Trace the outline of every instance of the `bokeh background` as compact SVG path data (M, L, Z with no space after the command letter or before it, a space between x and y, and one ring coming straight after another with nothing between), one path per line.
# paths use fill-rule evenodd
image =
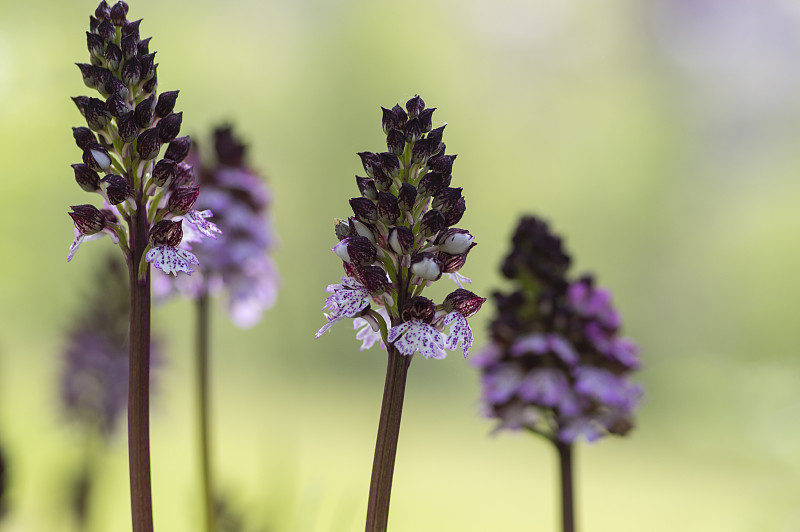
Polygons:
M331 221L348 213L347 199L358 194L352 176L362 170L356 152L383 150L380 109L419 93L435 111L434 125L446 122L447 151L458 154L453 181L464 188L468 209L462 223L479 241L464 271L480 295L504 286L497 269L519 215L541 214L565 237L578 271L591 270L614 292L628 335L641 344L646 401L631 436L578 447L578 524L585 531L800 531L800 333L798 329L800 200L800 5L792 0L458 0L358 1L134 0L128 18L144 18L141 29L159 55L159 90L179 89L184 132L205 140L212 126L229 120L251 146L251 163L265 173L274 192L274 220L281 242L275 257L283 278L277 304L257 327L242 332L230 324L220 304L213 315L213 420L217 479L253 531L348 531L362 528L386 358L379 350L361 352L347 324L316 341L326 285L340 278L340 261L328 251L335 241ZM68 166L80 159L69 130L83 121L69 97L88 93L74 64L87 60L84 34L95 2L0 2L0 439L10 466L9 514L0 523L2 532L72 532L67 486L85 451L82 432L64 421L57 386L66 329L111 244L107 239L85 246L69 266L65 259L73 231L67 206L87 201ZM525 435L490 435L492 424L478 415L478 379L474 370L455 352L443 361L415 359L411 367L389 519L395 531L556 530L556 454L546 443ZM201 529L191 366L192 305L177 300L155 310L154 327L165 341L166 359L152 407L153 486L156 527L175 532ZM93 531L129 531L127 460L124 425L103 456L89 520ZM471 321L480 348L492 309L488 306Z

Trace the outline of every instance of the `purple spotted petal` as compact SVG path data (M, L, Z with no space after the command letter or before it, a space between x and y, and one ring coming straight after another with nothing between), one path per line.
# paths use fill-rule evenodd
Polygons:
M424 358L431 358L440 359L445 357L443 335L434 326L418 320L411 320L391 328L388 335L388 341L393 342L398 351L405 355L411 355L418 351Z
M190 266L199 264L197 258L190 252L186 250L168 246L159 246L149 250L146 256L146 261L153 263L154 266L168 274L174 273L176 276L178 271L182 271L190 275L195 270Z
M191 210L185 215L182 218L194 225L197 230L203 235L210 238L217 239L217 234L221 234L222 232L215 224L205 219L213 216L211 210L207 210L201 211Z
M350 278L342 278L342 284L336 285L329 285L327 291L333 294L326 299L326 304L323 310L336 307L339 313L346 317L356 317L370 304L371 298L367 289L360 283L354 279Z
M448 314L444 319L443 323L445 326L450 324L450 330L446 340L446 349L454 351L460 342L465 359L468 355L468 351L473 342L473 334L469 325L466 319L460 312L455 311Z

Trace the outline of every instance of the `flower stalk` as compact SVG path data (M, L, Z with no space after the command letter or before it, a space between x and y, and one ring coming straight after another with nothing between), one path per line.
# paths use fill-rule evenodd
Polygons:
M197 317L196 336L196 390L198 405L198 424L200 445L201 483L205 508L205 532L216 532L216 521L210 452L210 412L209 405L210 401L209 382L209 347L210 330L209 307L209 295L205 281L196 302Z
M573 448L571 443L557 442L555 444L559 457L561 486L562 518L562 528L563 532L575 532L574 507L573 474Z

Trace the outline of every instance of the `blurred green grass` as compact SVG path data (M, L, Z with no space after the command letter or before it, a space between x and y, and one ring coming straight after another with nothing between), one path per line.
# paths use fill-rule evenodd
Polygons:
M545 215L566 238L578 270L592 270L614 293L630 335L642 345L647 399L632 437L579 448L579 520L584 530L795 530L800 524L800 408L797 313L799 163L789 141L746 165L731 164L724 155L696 162L707 150L682 102L679 82L651 48L641 7L631 0L616 0L596 6L549 2L433 2L201 2L140 0L130 6L158 53L160 90L181 89L177 107L184 112L183 131L205 141L211 125L230 119L251 145L252 164L267 173L275 195L275 222L282 244L275 256L284 281L277 305L254 330L236 331L218 311L214 329L215 451L219 479L239 500L251 520L281 531L357 530L362 526L385 362L379 351L359 352L346 323L316 342L325 287L342 275L331 253L333 218L345 215L360 165L355 152L383 149L379 109L420 93L446 128L448 151L458 154L453 183L463 187L469 207L462 223L480 242L464 271L482 296L503 284L496 270L518 215L531 212ZM73 234L67 206L89 200L74 184L69 166L79 157L69 132L81 119L68 97L87 92L73 63L86 60L84 33L92 3L0 3L0 227L4 227L0 295L0 439L12 456L12 513L0 531L69 531L64 480L80 455L81 438L59 417L57 389L60 337L96 262L110 248L107 240L85 246L69 266L64 259ZM525 437L487 435L492 425L477 415L477 375L456 353L443 362L417 360L412 364L394 486L391 520L394 530L553 530L556 525L554 456L545 443ZM197 530L199 521L190 366L191 305L175 301L155 311L154 326L168 339L169 359L154 404L152 431L156 525L163 531ZM105 463L93 516L94 530L113 531L129 529L125 438L120 435ZM473 320L477 346L483 345L490 306ZM797 139L797 123L785 136Z

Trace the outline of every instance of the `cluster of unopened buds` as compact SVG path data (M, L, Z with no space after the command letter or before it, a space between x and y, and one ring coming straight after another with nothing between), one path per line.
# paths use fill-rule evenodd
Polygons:
M329 285L325 308L327 322L317 333L317 339L335 323L345 318L355 318L354 325L364 350L379 341L385 347L391 344L402 354L411 355L418 352L427 358L444 358L446 349L453 350L460 344L466 357L474 339L466 319L478 311L485 300L462 287L471 281L459 273L470 251L476 244L469 231L455 227L467 209L461 188L450 187L454 155L446 155L442 140L444 127L432 128L433 108L426 108L420 96L414 96L403 107L384 108L382 123L388 151L380 153L359 152L366 176L356 176L356 183L361 195L350 200L353 216L336 221L335 232L339 241L332 250L342 261L346 275L340 284ZM424 289L443 276L451 277L459 286L438 305L421 295Z
M170 91L157 94L157 65L154 61L155 52L149 52L150 38L141 39L139 33L140 20L127 21L128 5L122 1L110 6L103 0L90 19L90 31L86 34L91 63L78 64L86 86L97 90L102 98L80 96L72 98L89 126L73 128L74 140L83 153L82 163L72 165L77 183L85 191L99 194L103 201L102 209L89 204L73 206L70 214L75 224L75 237L67 257L70 261L81 243L108 234L130 259L129 241L132 235L126 229L137 210L146 214L145 234L148 241L137 268L141 279L145 276L147 261L167 273L191 272L198 261L190 250L189 244L204 237L215 238L220 231L209 219L211 211L195 211L193 207L199 193L191 167L184 162L192 144L188 136L179 137L183 114L172 112L179 92ZM164 155L159 159L161 148L167 145Z

